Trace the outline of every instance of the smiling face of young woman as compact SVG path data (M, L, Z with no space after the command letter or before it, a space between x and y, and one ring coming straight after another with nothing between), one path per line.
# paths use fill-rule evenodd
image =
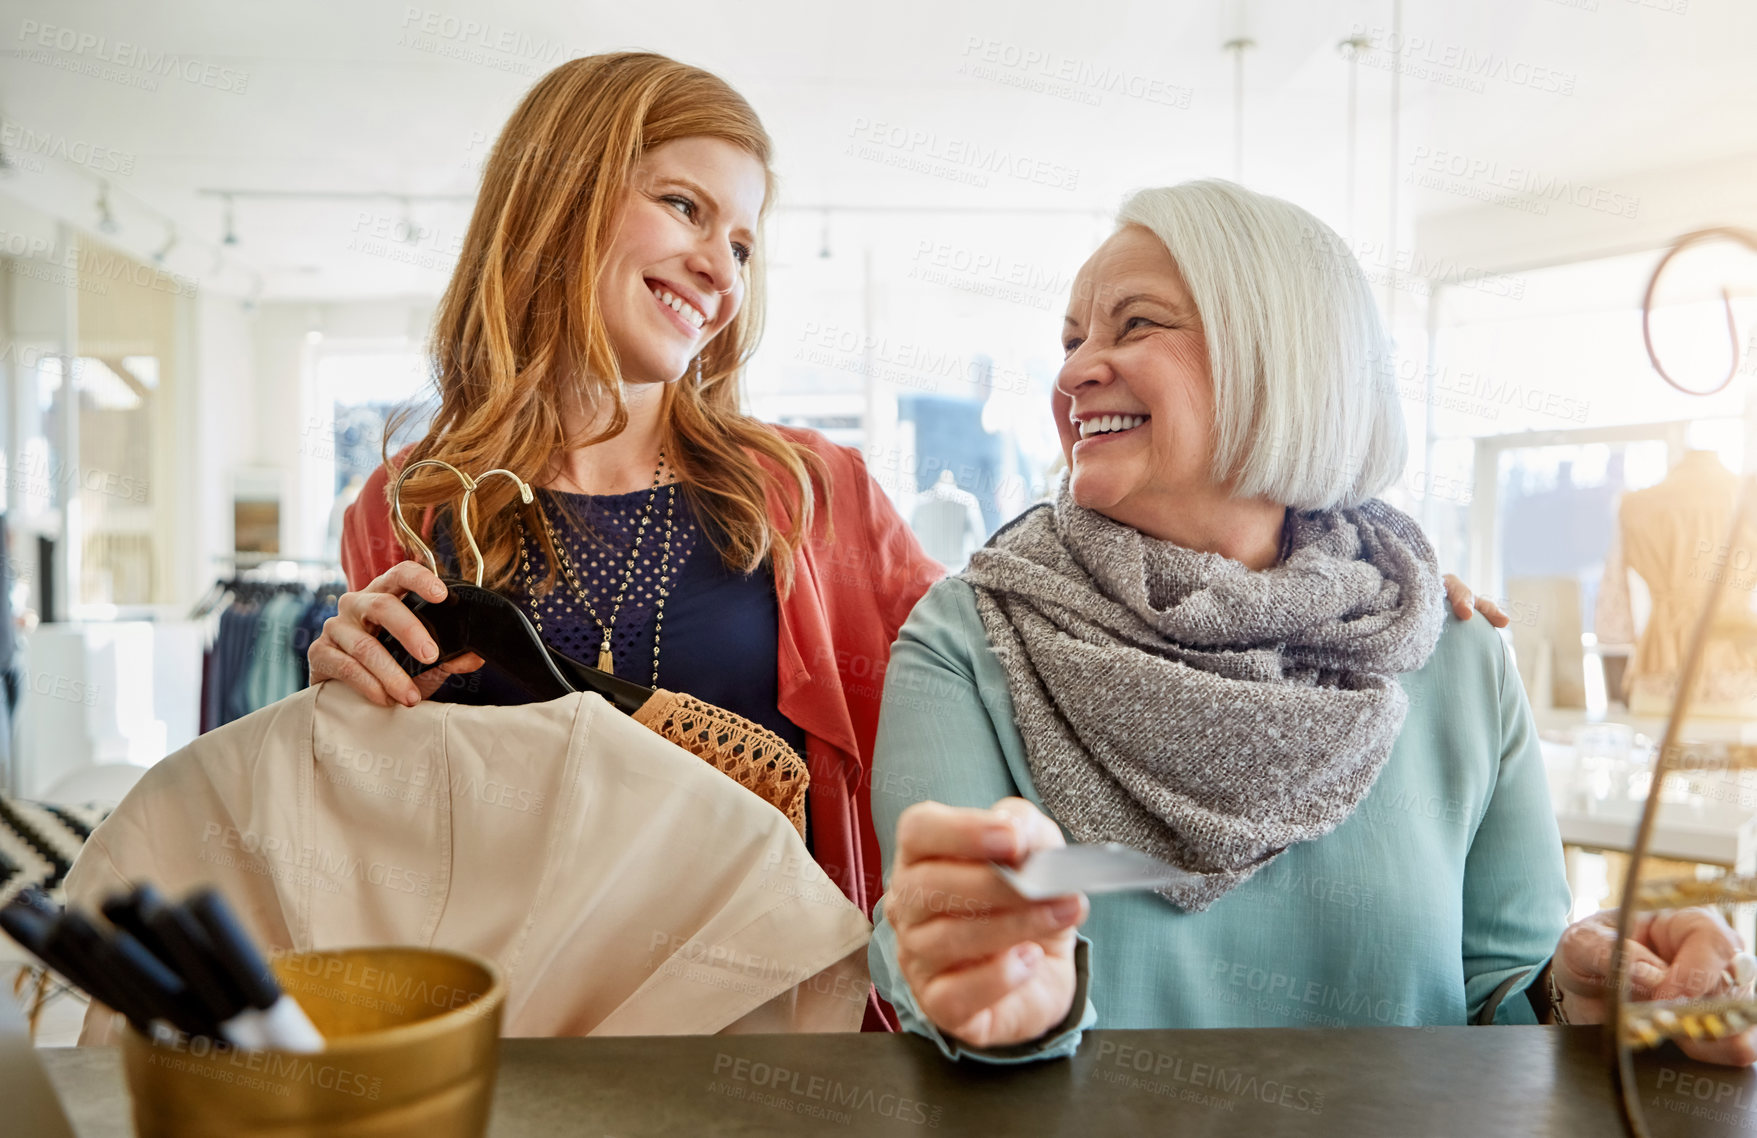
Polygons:
M1065 361L1055 383L1052 404L1076 503L1150 534L1160 532L1163 520L1186 508L1192 497L1210 498L1220 489L1211 477L1214 418L1213 390L1202 323L1174 261L1162 242L1147 229L1130 224L1108 238L1077 274L1063 333Z
M603 259L598 284L602 317L626 384L666 383L682 377L696 355L737 316L747 290L744 267L752 255L758 218L764 202L765 172L759 159L728 141L710 137L685 137L653 147L639 159L621 204L617 232Z

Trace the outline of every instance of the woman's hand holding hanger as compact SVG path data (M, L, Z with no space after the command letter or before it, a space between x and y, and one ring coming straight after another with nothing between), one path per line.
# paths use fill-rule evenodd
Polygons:
M412 707L430 696L453 675L476 671L485 661L472 652L436 666L412 678L376 639L379 630L389 630L411 655L423 661L433 661L438 649L422 624L401 598L412 592L436 603L446 597L446 585L430 568L414 560L404 560L386 571L360 590L347 592L339 600L337 614L325 622L322 635L312 642L307 654L312 684L334 678L382 708L396 701Z

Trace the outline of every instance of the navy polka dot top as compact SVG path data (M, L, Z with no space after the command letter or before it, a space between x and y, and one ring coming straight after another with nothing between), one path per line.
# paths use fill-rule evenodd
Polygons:
M658 687L683 692L746 717L776 732L804 757L805 734L778 711L777 653L779 608L773 577L766 565L748 576L728 568L703 530L681 488L675 500L672 543L665 576L669 589L659 636ZM596 614L607 621L623 580L649 490L613 495L590 495L538 489L536 494ZM610 647L616 675L653 686L654 638L668 487L658 489L629 587L616 614ZM603 633L560 572L549 592L532 600L521 565L518 592L510 595L529 615L540 614L543 637L556 650L587 664L596 664ZM491 662L476 672L450 678L431 698L469 704L511 705L532 701ZM535 582L544 578L548 563L537 534L526 531L524 538ZM441 565L455 577L457 561L449 534L442 528L433 544Z

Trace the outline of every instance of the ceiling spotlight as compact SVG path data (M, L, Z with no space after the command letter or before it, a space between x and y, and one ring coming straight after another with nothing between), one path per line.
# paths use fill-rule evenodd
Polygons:
M223 245L231 246L240 243L234 228L234 217L233 198L228 194L225 198L224 231L221 241Z
M1350 241L1355 239L1357 146L1358 100L1358 83L1359 61L1372 45L1371 39L1363 34L1357 34L1339 41L1337 49L1349 66L1348 82L1345 163L1346 234Z
M1244 123L1245 80L1244 52L1256 46L1255 41L1246 36L1240 35L1224 43L1221 48L1234 54L1234 78L1233 123L1234 128L1233 181L1243 183L1244 138L1245 138Z
M168 226L165 240L161 247L152 253L152 257L155 263L163 264L168 254L175 245L177 240L175 226Z
M99 231L108 234L114 234L119 228L113 216L108 197L108 182L100 182L100 187L97 205L99 215L98 226Z

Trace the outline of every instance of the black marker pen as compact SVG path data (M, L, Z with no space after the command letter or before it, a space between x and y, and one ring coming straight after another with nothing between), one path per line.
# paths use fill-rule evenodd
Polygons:
M153 1020L167 1019L165 1006L153 993L132 988L119 973L115 955L107 949L103 935L90 920L80 912L63 912L50 926L44 945L74 971L65 973L94 998L122 1014L144 1034L158 1036Z
M14 903L0 909L0 927L29 953L69 982L102 1000L99 994L101 983L92 979L83 964L71 960L65 952L48 942L53 920L31 906ZM120 1012L125 1010L115 1004L109 1004Z
M163 899L151 886L141 885L125 895L114 895L102 902L100 910L113 926L128 932L159 959L169 965L173 963L167 949L148 925L144 913L163 904Z
M190 998L188 985L128 932L119 930L100 945L99 958L112 972L120 984L139 994L141 1004L158 1008L158 1016L186 1033L197 1035L214 1033L214 1024Z
M246 1021L259 1035L259 1047L298 1052L323 1051L324 1039L297 1003L283 992L270 969L217 892L204 888L186 897L185 906L209 937L217 959L234 985L244 993L245 1009L231 1022Z
M162 959L178 973L188 986L190 996L210 1022L212 1032L238 1045L253 1048L261 1045L255 1036L246 1029L241 1036L232 1022L246 1004L244 994L234 985L217 960L217 955L206 933L190 914L174 903L161 903L141 908L138 914L143 924L165 950Z

